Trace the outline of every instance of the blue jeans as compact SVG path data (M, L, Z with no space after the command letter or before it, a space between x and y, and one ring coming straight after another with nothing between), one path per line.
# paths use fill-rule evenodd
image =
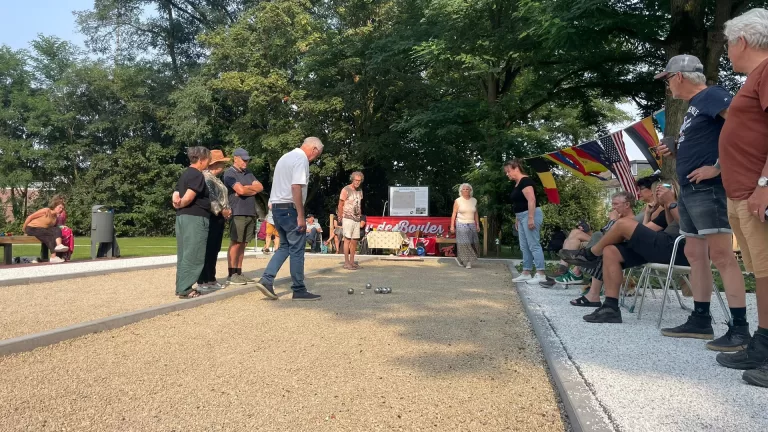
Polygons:
M268 285L273 285L276 275L286 260L290 257L290 272L292 280L292 289L294 293L299 292L306 292L306 287L304 283L304 260L306 240L306 233L298 231L297 219L298 215L296 209L292 208L288 209L276 208L272 210L275 228L277 229L280 236L280 243L279 248L275 251L266 268L261 278L261 282Z
M532 230L528 228L528 211L516 213L516 219L518 223L519 243L523 256L523 271L532 271L534 263L537 271L545 271L545 263L543 251L540 242L540 230L543 223L543 212L538 206L534 212L534 218L535 228Z
M306 235L306 240L310 245L310 251L314 251L318 233L317 228L312 228Z

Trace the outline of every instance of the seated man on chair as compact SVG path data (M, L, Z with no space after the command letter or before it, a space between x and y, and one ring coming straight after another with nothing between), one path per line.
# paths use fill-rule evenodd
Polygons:
M622 319L618 303L619 292L623 279L623 269L649 263L669 264L672 260L673 245L679 234L679 217L677 209L676 194L668 184L659 185L657 193L658 202L665 210L648 225L639 224L635 219L626 218L616 222L597 244L588 249L563 251L561 255L567 262L584 267L593 267L601 262L605 286L606 297L604 304L592 313L584 317L585 321L596 323L621 323ZM689 266L684 253L678 253L674 261L674 265ZM678 252L684 250L679 246Z
M315 251L315 244L321 241L321 237L319 241L317 236L323 232L320 224L316 220L313 214L309 214L306 219L306 240L310 246L310 251Z

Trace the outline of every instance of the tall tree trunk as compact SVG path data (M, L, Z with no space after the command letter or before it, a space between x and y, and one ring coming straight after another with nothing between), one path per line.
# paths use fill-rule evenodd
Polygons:
M179 70L176 50L175 29L175 23L172 5L166 1L162 3L166 11L168 23L168 28L167 32L166 43L171 60L173 73L177 76L179 75Z

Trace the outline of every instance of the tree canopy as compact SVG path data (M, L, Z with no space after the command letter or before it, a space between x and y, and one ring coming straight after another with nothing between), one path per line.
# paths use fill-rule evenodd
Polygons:
M763 4L741 0L319 0L94 0L92 9L76 12L77 22L86 38L85 51L54 36L39 36L26 51L0 47L0 186L14 188L21 195L29 187L39 187L45 194L62 193L68 197L72 223L79 233L88 229L91 204L113 205L120 235L163 235L173 231L173 210L168 199L188 146L202 145L230 152L244 146L255 158L250 167L267 186L277 159L307 136L319 136L326 145L322 158L313 165L307 207L320 216L334 211L339 191L354 169L366 172L364 212L381 214L389 185L429 185L432 213L448 215L459 184L470 180L495 233L502 228L509 185L500 168L505 159L534 155L589 139L627 117L615 105L632 100L645 115L668 104L668 132L678 128L683 106L665 99L664 87L652 78L672 55L689 51L705 61L708 79L734 87L737 83L723 58L722 23L749 7ZM22 218L27 208L14 200L14 214Z

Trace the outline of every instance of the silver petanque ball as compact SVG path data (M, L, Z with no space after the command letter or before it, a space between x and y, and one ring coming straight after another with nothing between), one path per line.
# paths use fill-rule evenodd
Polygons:
M349 288L348 290L348 294L352 295L353 293L354 295L354 290L353 288Z
M372 287L373 286L369 283L367 283L365 287L367 289L371 289Z
M374 293L378 294L381 293L381 289L382 288L378 287L374 289Z

